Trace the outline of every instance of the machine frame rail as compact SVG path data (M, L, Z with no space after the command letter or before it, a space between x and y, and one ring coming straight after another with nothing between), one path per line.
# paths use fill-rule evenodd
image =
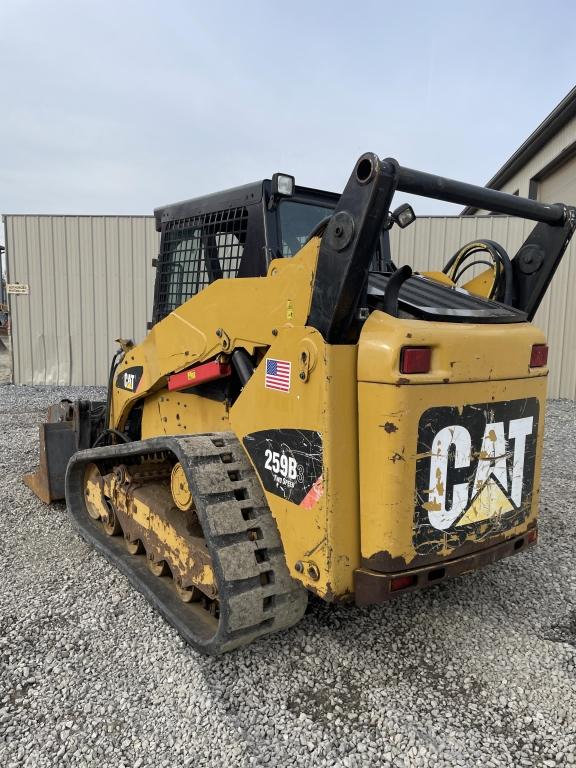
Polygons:
M279 533L255 473L234 433L211 433L184 437L166 436L126 444L79 451L70 460L66 477L67 507L81 536L121 571L152 605L179 633L185 641L201 652L217 655L247 644L264 635L292 626L302 618L307 604L307 592L289 574ZM127 553L122 536L108 536L100 523L88 515L84 495L84 472L88 464L123 462L135 457L170 452L184 469L212 561L217 583L220 615L218 620L196 603L184 603L178 598L170 577L156 577L147 567L145 554L134 555ZM249 530L260 529L261 537L255 541L250 538Z

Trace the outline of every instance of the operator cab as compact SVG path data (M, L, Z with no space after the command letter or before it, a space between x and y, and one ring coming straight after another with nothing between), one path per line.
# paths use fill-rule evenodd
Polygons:
M292 257L299 251L316 228L331 216L340 198L336 193L295 185L293 177L283 174L275 174L272 178L224 191L162 207L155 210L156 228L161 234L160 254L156 264L157 269L153 311L153 325L209 284L221 278L266 276L271 259ZM391 270L387 231L383 231L372 268L380 273Z

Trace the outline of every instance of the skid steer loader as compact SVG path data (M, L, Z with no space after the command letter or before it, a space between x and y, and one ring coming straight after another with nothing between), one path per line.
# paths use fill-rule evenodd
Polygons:
M160 208L154 213L161 236L152 321L142 344L122 340L112 361L106 402L66 401L50 408L48 422L40 427L40 470L25 481L46 502L64 498L81 535L122 571L187 641L202 652L219 654L296 623L304 614L309 591L326 600L373 604L439 582L532 547L536 540L547 370L547 339L531 322L576 226L576 209L560 204L545 204L401 167L397 162L368 153L360 157L341 196L296 186L293 177L277 173L271 180ZM415 215L410 205L390 208L396 190L523 217L538 222L513 259L494 241L474 241L448 260L443 273L418 274L393 264L389 247L389 228L409 226ZM467 269L480 261L488 267L474 276Z

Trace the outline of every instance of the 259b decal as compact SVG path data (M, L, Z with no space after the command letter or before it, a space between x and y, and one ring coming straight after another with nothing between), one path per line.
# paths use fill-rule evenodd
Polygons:
M312 430L280 429L278 430L263 430L246 435L243 442L257 470L263 485L266 490L304 508L312 508L323 495L323 451L321 434Z
M297 460L294 456L267 448L264 452L265 459L264 468L275 474L280 476L290 484L294 482L298 479L303 482L303 468L301 464L298 464Z
M470 539L485 540L521 523L529 515L533 487L539 412L539 403L535 397L519 400L452 407L431 408L424 413L419 421L418 452L416 475L416 504L413 541L417 554L426 555L447 547L454 548Z

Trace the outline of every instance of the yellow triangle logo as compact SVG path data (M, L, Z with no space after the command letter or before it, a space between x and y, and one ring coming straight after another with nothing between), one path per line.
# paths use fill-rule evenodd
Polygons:
M455 525L460 526L468 525L492 518L498 515L512 511L514 507L502 489L499 483L491 476L474 499L471 504L460 519Z

